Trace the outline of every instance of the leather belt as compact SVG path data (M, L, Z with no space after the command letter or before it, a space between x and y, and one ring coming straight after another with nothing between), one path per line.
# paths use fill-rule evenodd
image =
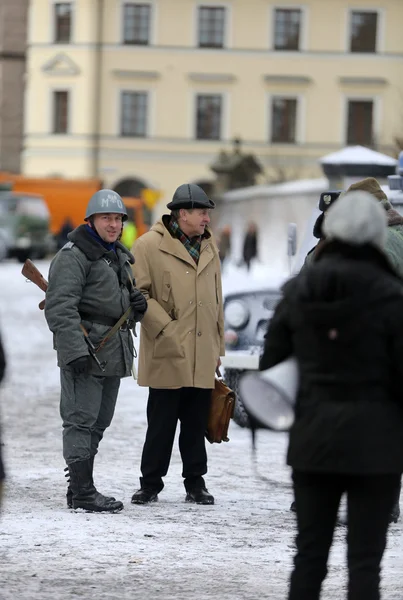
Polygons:
M115 325L118 320L119 317L115 318L102 315L98 315L86 313L84 312L80 312L80 316L82 320L88 321L100 324L111 327Z

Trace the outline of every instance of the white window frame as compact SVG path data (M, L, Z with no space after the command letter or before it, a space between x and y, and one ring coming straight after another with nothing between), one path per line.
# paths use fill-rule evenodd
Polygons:
M382 110L381 99L378 95L364 94L345 94L342 99L341 114L342 114L341 131L340 141L342 145L347 145L348 108L348 106L350 101L372 101L373 105L373 136L376 141L379 141L379 136L381 129Z
M290 146L301 144L305 142L306 126L306 110L305 95L298 93L280 92L266 94L266 125L265 129L266 133L265 140L270 145L277 146L281 145ZM276 142L272 141L272 125L273 101L278 98L283 99L294 99L297 101L296 114L296 127L295 136L296 138L294 142Z
M74 94L74 86L57 85L53 87L49 87L49 98L48 102L49 104L47 113L48 115L48 129L49 135L53 137L64 138L72 134L73 128L73 113L74 115L73 104L75 95ZM69 100L68 101L68 116L67 120L68 124L67 131L66 133L57 133L53 131L55 105L54 100L54 96L56 92L67 92Z
M157 4L155 0L143 0L145 1L137 0L120 0L119 14L118 25L118 36L119 42L122 46L134 48L139 47L144 49L145 48L153 46L156 44L157 36L156 37L157 29ZM149 41L148 45L125 44L124 39L124 4L148 4L151 8L150 29L149 36Z
M66 0L66 2L62 0L49 0L49 4L50 26L49 30L50 32L50 43L55 46L60 46L73 44L75 39L75 33L76 17L77 7L76 0ZM71 24L71 34L69 42L56 42L55 39L56 30L55 23L55 5L60 3L67 3L71 4L72 9Z
M299 4L275 5L269 7L268 28L268 44L269 50L275 53L281 53L288 54L304 52L308 49L309 32L308 28L309 16L309 11L306 5ZM274 46L275 42L275 16L276 10L301 10L301 16L300 45L299 50L276 50Z
M194 142L201 143L219 143L229 139L230 120L229 101L229 92L218 89L203 87L192 90L191 103L190 101L191 111L189 125L189 136ZM199 139L196 137L197 129L197 97L201 95L214 95L221 96L221 110L220 135L218 140L208 139Z
M155 104L156 98L155 91L146 87L135 85L131 85L128 83L125 85L121 85L116 88L116 104L117 109L115 112L115 131L118 138L130 141L138 141L150 139L155 136L155 114L156 116ZM147 108L146 130L146 134L144 137L136 136L122 136L121 133L122 107L121 100L123 92L146 93L148 97Z
M344 49L347 54L354 56L367 56L371 57L384 51L385 41L385 13L384 9L375 6L373 7L350 6L346 9L345 18L345 30ZM370 13L377 13L378 16L377 21L377 27L375 49L374 53L366 53L351 52L350 47L352 14L353 12Z
M194 32L193 38L194 40L194 47L201 51L212 51L219 52L232 47L232 36L233 32L232 27L232 4L225 2L209 0L204 1L198 0L197 1L194 6L194 13L193 17L194 25L193 24ZM226 9L225 10L224 35L223 48L214 48L200 47L199 44L199 19L198 21L199 9L200 7L222 8Z

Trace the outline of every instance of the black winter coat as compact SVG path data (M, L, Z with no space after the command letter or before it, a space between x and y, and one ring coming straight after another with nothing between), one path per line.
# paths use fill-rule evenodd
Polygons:
M296 406L296 417L290 433L287 461L294 469L307 472L318 472L358 474L403 473L403 283L394 273L381 253L370 247L354 248L335 242L326 244L316 262L284 286L284 295L269 325L260 366L262 371L292 355L297 356L300 372L300 385Z

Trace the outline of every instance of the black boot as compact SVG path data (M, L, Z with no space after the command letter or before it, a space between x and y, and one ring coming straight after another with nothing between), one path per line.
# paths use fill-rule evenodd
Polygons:
M397 502L394 506L390 514L389 521L389 523L397 523L400 517L400 510L399 501L397 501Z
M205 487L199 487L197 488L193 488L187 489L187 493L185 501L204 505L214 505L214 498L208 491Z
M73 494L72 489L70 483L70 474L68 466L64 469L65 473L65 477L68 478L67 481L68 485L66 493L66 497L67 507L70 509L74 508L73 507ZM89 459L90 460L91 472L91 479L92 485L94 485L93 478L94 456ZM115 497L105 496L108 500L113 501L115 501Z
M92 479L92 470L91 459L76 462L69 464L70 483L73 495L72 500L73 509L81 508L89 512L118 512L123 509L123 504L119 501L113 501L99 493L94 486Z
M155 502L158 501L158 491L152 489L146 488L141 488L133 494L131 499L131 503L136 504L147 504L151 502Z

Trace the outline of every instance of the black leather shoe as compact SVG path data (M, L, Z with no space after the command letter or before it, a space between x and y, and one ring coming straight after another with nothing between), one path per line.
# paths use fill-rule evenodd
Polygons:
M141 488L136 491L133 495L131 499L131 503L136 504L145 504L158 501L158 493L154 490L145 488Z
M198 488L191 490L187 490L187 493L185 501L204 505L214 505L214 497L210 494L206 488Z

